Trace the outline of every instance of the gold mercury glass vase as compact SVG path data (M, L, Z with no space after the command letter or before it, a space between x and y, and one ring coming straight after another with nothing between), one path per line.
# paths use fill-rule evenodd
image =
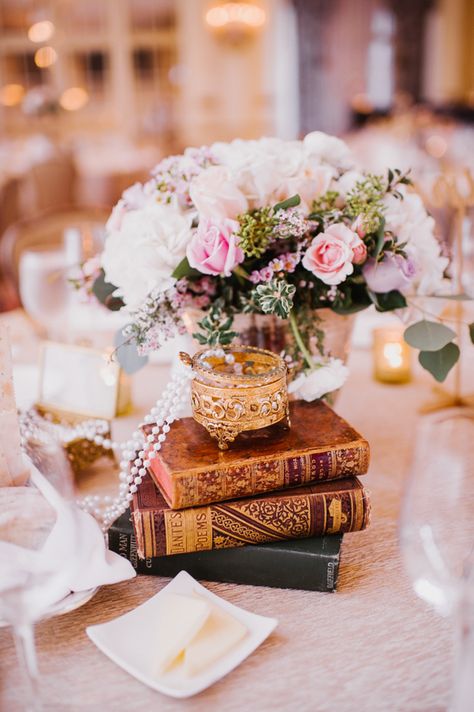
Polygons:
M287 387L287 368L283 358L267 350L239 345L200 350L192 357L182 351L180 355L181 360L192 368L194 376L191 383L191 400L193 416L196 421L204 426L210 435L217 440L219 449L225 450L241 432L261 429L282 421L290 427Z

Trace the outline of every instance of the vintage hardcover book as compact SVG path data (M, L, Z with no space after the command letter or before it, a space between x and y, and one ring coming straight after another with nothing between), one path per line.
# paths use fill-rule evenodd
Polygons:
M140 558L187 553L216 549L237 547L246 544L258 544L337 533L345 533L364 529L368 523L370 507L367 494L358 478L349 478L276 492L245 499L180 510L174 510L169 507L150 476L146 475L133 498L131 505L138 554Z
M109 548L129 560L139 574L173 577L183 570L200 580L316 591L335 591L337 584L342 538L342 534L338 534L265 544L166 556L139 559L129 509L114 522L108 532Z
M151 461L150 473L171 508L179 509L243 497L251 497L264 492L367 473L369 461L369 446L367 441L330 408L319 400L311 403L296 401L290 404L292 426L288 431L276 426L258 431L255 435L242 433L228 451L220 451L205 429L191 418L184 418L174 422L158 456ZM150 426L144 426L145 433L150 434Z

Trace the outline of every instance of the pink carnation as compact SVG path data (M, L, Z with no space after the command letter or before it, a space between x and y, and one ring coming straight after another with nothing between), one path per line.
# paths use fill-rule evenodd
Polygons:
M214 222L205 218L201 218L197 229L187 248L187 256L190 266L205 274L229 276L234 268L244 260L244 253L237 243L237 237L236 233L239 228L239 223L234 220L225 219L219 222Z

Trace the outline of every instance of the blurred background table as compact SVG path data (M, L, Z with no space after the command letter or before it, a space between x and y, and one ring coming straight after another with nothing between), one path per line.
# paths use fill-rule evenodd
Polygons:
M351 374L337 404L337 410L368 438L372 449L371 469L364 480L373 498L372 523L368 531L344 537L338 591L330 594L211 583L204 584L220 596L255 613L277 617L280 625L260 649L225 679L198 696L184 702L164 697L145 687L106 658L88 639L84 628L124 614L159 591L169 579L142 576L127 582L102 588L90 602L77 611L37 625L39 661L46 686L58 704L48 709L69 710L170 710L257 710L346 711L435 712L446 708L449 698L452 648L449 624L417 599L404 572L397 544L397 521L403 484L411 452L419 405L430 396L430 379L417 370L414 382L399 387L377 384L371 377L371 353L358 347L350 357ZM123 438L151 405L168 379L168 365L150 365L133 378L135 413L114 423L115 437ZM0 710L19 711L21 682L9 629L0 629ZM116 484L112 473L101 470L78 483L81 492L115 492ZM34 398L36 368L23 365L20 400L24 405ZM18 339L23 332L23 347L28 343L28 329L20 313L16 313L14 326ZM33 360L34 341L30 341L30 353Z

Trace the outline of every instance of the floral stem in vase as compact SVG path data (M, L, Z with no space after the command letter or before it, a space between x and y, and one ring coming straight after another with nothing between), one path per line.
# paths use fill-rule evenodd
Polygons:
M314 361L310 353L303 340L298 327L295 315L294 310L291 310L289 316L290 325L296 342L310 370L314 370Z

